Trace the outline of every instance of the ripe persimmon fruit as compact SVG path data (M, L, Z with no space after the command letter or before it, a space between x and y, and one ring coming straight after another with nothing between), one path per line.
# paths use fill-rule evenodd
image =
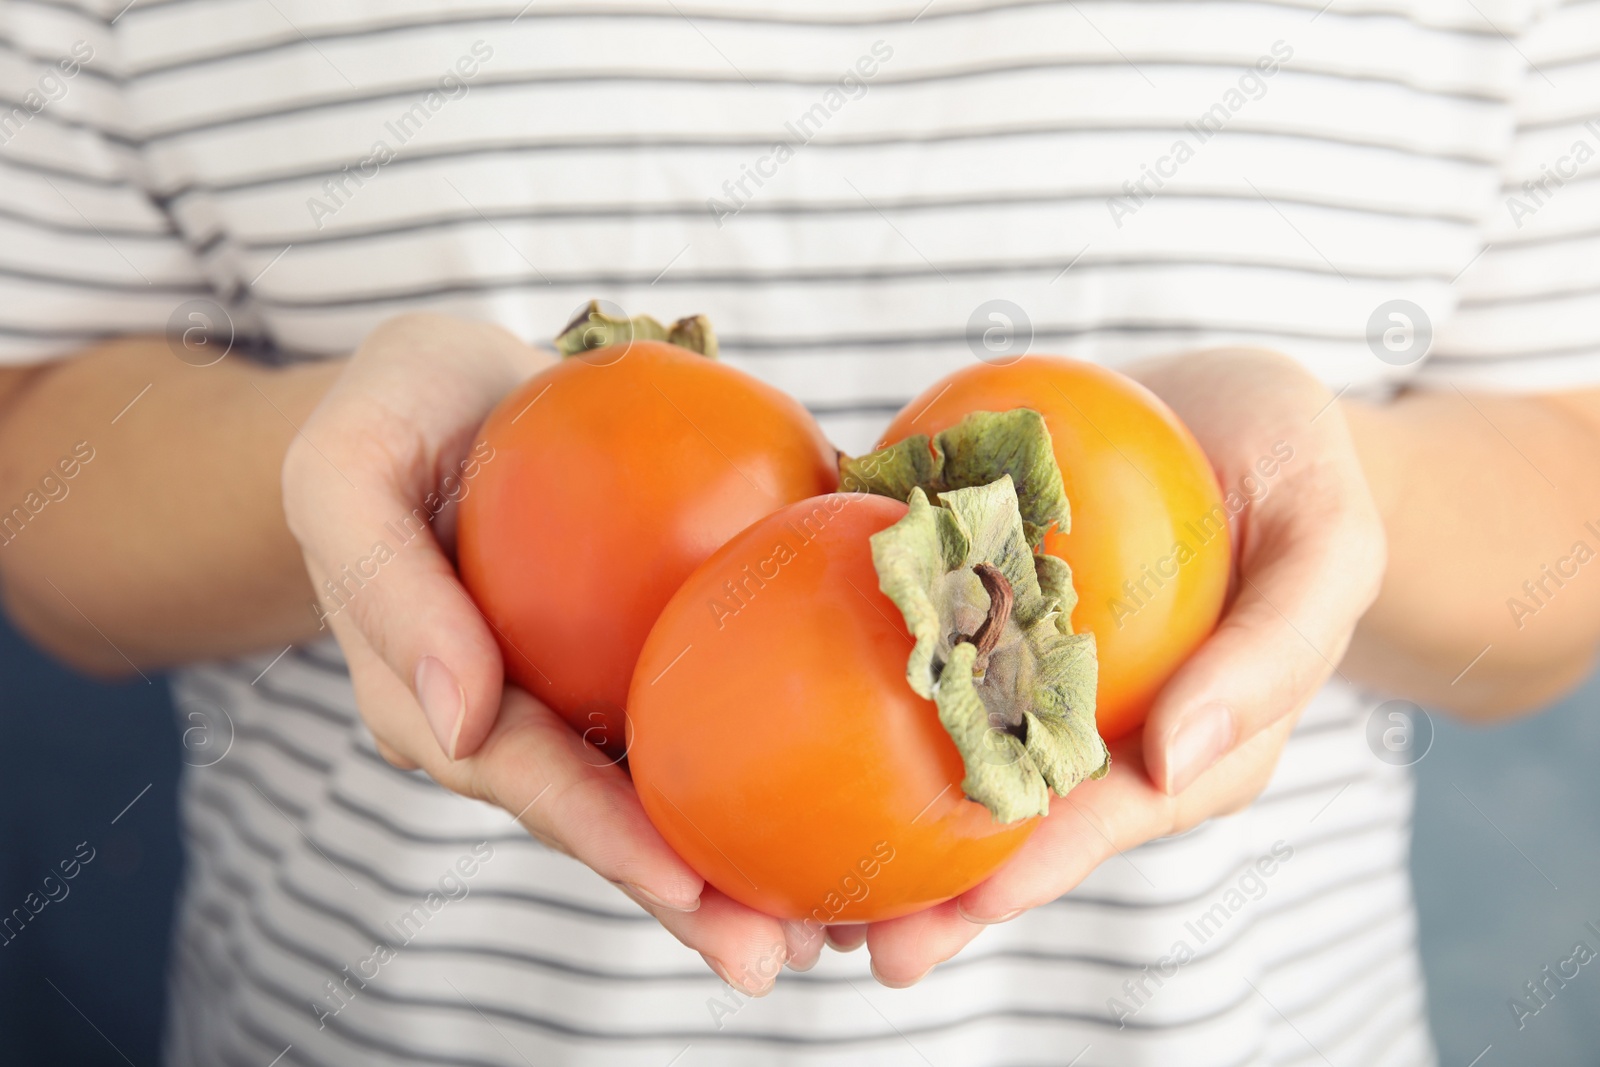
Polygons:
M739 530L786 504L829 491L836 486L836 454L806 409L788 395L716 360L715 338L704 318L683 319L668 329L646 317L619 318L590 305L556 341L566 358L525 382L498 405L478 433L495 454L461 504L457 538L458 572L501 645L507 677L559 712L591 742L615 755L623 752L625 699L635 660L660 610L689 573Z
M663 609L640 655L628 701L630 769L644 809L668 843L710 883L741 903L781 918L824 924L886 920L946 901L982 881L1022 845L1056 796L1108 769L1106 749L1094 728L1094 638L1071 631L1072 575L1061 560L1034 551L1043 523L1023 523L1018 486L1037 518L1059 519L1067 504L1037 414L1025 412L985 419L969 439L978 453L1021 429L1033 435L1031 472L1022 464L988 483L942 493L936 503L914 486L906 497L836 492L785 506L739 533L690 575Z
M1043 549L1070 564L1078 596L1072 626L1095 634L1099 660L1099 688L1096 703L1100 732L1110 742L1139 728L1161 687L1216 626L1228 591L1232 557L1229 519L1213 468L1194 437L1164 402L1129 377L1092 363L1051 356L1028 356L1008 364L976 363L940 379L902 409L880 439L880 449L919 435L932 438L976 411L1036 410L1044 418L1071 506L1070 529L1056 528L1045 535Z

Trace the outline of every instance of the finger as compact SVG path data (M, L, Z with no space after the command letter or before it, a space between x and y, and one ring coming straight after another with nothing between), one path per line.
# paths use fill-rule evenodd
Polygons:
M1266 727L1254 737L1243 743L1198 780L1191 789L1178 797L1178 811L1174 833L1180 832L1198 824L1206 818L1235 814L1254 802L1269 783L1278 763L1283 747L1298 724L1304 709L1303 703L1292 714Z
M549 360L499 327L436 315L412 314L391 319L373 329L288 452L283 469L285 517L306 555L321 613L351 622L417 697L440 749L453 758L473 753L489 731L499 701L502 661L491 631L463 590L436 538L432 523L449 524L451 503L463 496L464 457L476 428L502 395Z
M782 923L737 903L707 885L665 842L648 819L625 772L612 759L574 733L564 721L526 692L510 686L494 728L476 755L453 762L427 741L421 715L387 715L387 725L398 747L422 744L425 770L447 788L505 807L534 837L580 861L616 885L684 943L699 952L724 981L753 996L765 995L790 953ZM359 703L364 709L408 705L411 696L373 651L356 641L348 654Z
M737 902L708 885L701 895L701 906L692 914L644 905L665 928L687 946L700 952L708 966L727 984L751 996L763 996L770 992L789 955L782 923Z
M1165 686L1152 708L1144 730L1145 756L1154 780L1168 794L1180 793L1235 745L1302 705L1336 670L1355 625L1375 595L1382 568L1382 542L1358 514L1282 516L1255 524L1245 536L1255 539L1241 556L1238 596L1217 629Z
M953 900L897 919L870 924L866 938L871 956L871 970L878 982L889 988L906 988L919 982L937 965L951 958L981 933L984 927L961 916Z
M958 898L957 907L965 918L982 925L1006 921L1023 910L1047 903L1079 884L1089 873L1120 851L1173 831L1175 801L1152 787L1140 764L1137 739L1131 738L1114 747L1111 772L1102 779L1084 782L1063 798L1053 798L1050 811L1016 854L990 878Z
M1176 798L1153 787L1141 764L1137 738L1129 738L1114 748L1112 770L1105 778L1080 784L1067 797L1054 799L1049 814L1014 856L991 877L956 900L962 917L983 925L1006 921L1023 911L1049 902L1074 888L1098 866L1157 837L1183 832L1211 817L1235 811L1250 803L1269 782L1283 744L1298 718L1291 714L1233 750ZM1137 860L1124 854L1122 860L1138 871Z
M390 764L398 769L405 771L417 770L420 765L387 744L383 740L375 738L375 744L380 755Z
M625 772L602 752L581 739L561 718L523 690L509 686L493 730L476 755L452 762L428 739L428 728L419 715L406 713L413 707L409 691L368 648L357 642L346 650L358 704L388 746L402 752L419 752L422 768L445 788L503 807L537 839L576 858L641 901L671 910L692 911L698 907L704 881L671 849L649 821ZM379 717L374 708L390 712Z
M357 706L380 751L391 763L405 770L421 768L442 783L449 759L422 710L412 687L404 683L371 645L349 617L341 616L330 620L348 667ZM398 763L389 757L391 753L404 762Z
M457 579L453 567L440 550L429 527L429 507L411 504L394 488L356 491L338 482L341 493L326 487L308 491L298 508L314 508L321 517L302 537L321 615L346 645L353 630L410 688L440 750L454 759L475 753L492 726L499 703L503 669L501 655L490 628Z
M866 943L868 928L866 924L842 924L825 927L825 937L828 945L839 952L852 952Z
M620 884L653 905L684 912L698 908L704 881L665 842L648 818L625 771L594 746L583 740L554 712L522 690L509 686L497 722L478 755L454 763L441 760L427 768L446 786L490 801L513 813L527 830L565 851L607 879Z
M799 921L785 921L781 923L787 948L787 965L792 971L801 972L809 970L816 964L826 943L826 927L809 920Z

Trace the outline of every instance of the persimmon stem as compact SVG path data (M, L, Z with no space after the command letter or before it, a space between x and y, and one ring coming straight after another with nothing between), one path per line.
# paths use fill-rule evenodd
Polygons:
M553 343L562 356L574 356L591 350L640 341L662 341L685 348L712 359L717 358L718 346L714 331L704 315L681 318L668 327L646 314L627 318L608 313L598 301L592 300L563 330Z
M974 634L960 636L956 643L970 643L976 646L974 674L980 676L985 673L990 655L999 643L1013 607L1014 595L1010 582L998 568L988 563L978 563L972 567L989 597L989 608L985 619Z

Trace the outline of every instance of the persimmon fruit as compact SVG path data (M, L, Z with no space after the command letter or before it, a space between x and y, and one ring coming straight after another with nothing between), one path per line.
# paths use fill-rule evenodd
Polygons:
M629 764L640 800L666 841L715 887L748 906L781 918L819 924L882 921L948 900L983 880L1022 845L1048 808L1049 796L1105 772L1109 760L1093 725L1093 638L1067 629L1072 585L1064 563L1034 554L1027 543L1011 478L945 495L936 507L916 488L908 504L880 494L836 493L790 504L739 533L690 575L663 609L640 655L629 698Z
M494 451L460 506L456 557L460 576L500 643L507 677L550 705L595 745L618 756L625 742L624 705L636 658L660 610L691 571L743 527L791 502L827 492L836 487L836 454L804 407L782 392L714 359L715 339L704 319L682 319L669 330L649 319L608 316L593 304L557 341L566 358L527 381L498 404L478 434Z
M1228 591L1232 555L1229 519L1213 468L1191 433L1165 403L1130 377L1094 364L1055 356L1028 356L1007 365L978 362L937 381L896 415L878 443L882 448L915 435L936 435L975 411L1037 410L1044 418L1071 506L1070 531L1053 530L1044 538L1044 550L1070 563L1078 596L1072 626L1095 634L1099 659L1098 720L1101 733L1109 742L1138 729L1163 685L1216 626Z

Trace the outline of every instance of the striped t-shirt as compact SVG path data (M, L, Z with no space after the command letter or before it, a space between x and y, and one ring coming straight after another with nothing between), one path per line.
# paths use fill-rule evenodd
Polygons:
M0 0L0 358L18 363L61 357L98 338L206 324L270 359L339 355L390 314L422 309L493 320L543 339L591 296L662 318L703 311L718 325L726 359L800 396L841 448L862 449L894 410L936 377L1000 345L1117 361L1217 344L1267 345L1295 356L1336 389L1379 390L1402 382L1548 391L1600 380L1600 3L1595 0L910 0L641 0L589 3L406 0ZM338 650L324 645L187 670L177 688L184 725L209 724L182 791L190 860L177 935L167 1059L184 1064L1001 1065L1431 1064L1407 877L1411 779L1366 742L1377 700L1336 683L1308 708L1264 797L1244 812L1115 857L1066 897L992 929L910 991L877 987L861 954L830 955L759 1002L744 999L597 875L527 838L505 814L386 765L360 722Z

